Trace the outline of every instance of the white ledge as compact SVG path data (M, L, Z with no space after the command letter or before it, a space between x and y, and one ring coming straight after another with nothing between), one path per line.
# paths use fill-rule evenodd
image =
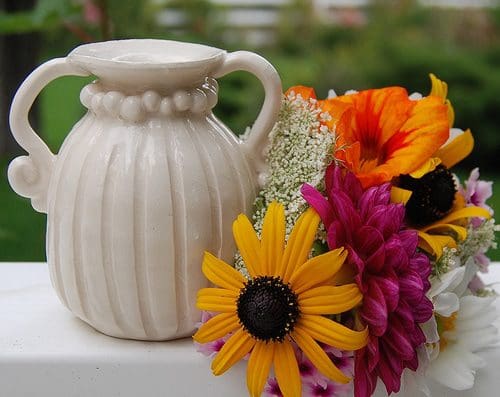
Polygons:
M220 377L213 377L210 370L210 359L197 353L190 339L167 342L145 342L115 339L101 334L73 316L58 300L50 284L47 266L43 263L0 263L0 395L8 397L29 397L33 396L68 397L84 396L99 397L194 397L200 395L207 397L235 397L247 395L245 383L245 364L241 363ZM500 388L500 379L496 370L500 365L500 348L496 347L482 353L489 364L477 373L475 388L462 392L445 390L433 385L433 395L442 397L495 396ZM491 273L483 277L486 283L500 281L500 265L491 265Z

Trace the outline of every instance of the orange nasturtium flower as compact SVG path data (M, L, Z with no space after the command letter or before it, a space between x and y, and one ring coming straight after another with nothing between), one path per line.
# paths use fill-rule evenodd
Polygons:
M450 125L447 106L440 97L431 95L420 100L410 100L407 91L400 87L390 87L388 88L365 90L357 93L319 101L322 108L330 114L336 123L335 130L338 137L337 147L341 146L342 150L337 150L336 157L344 161L345 166L354 172L365 188L387 182L402 174L409 174L421 167L448 140Z

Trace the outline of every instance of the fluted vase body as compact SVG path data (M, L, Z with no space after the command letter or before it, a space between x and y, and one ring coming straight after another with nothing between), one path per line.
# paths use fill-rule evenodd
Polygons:
M209 284L200 269L205 250L231 263L235 253L231 225L239 213L248 213L256 194L260 170L253 152L262 152L261 141L250 144L243 143L213 115L212 110L217 101L217 81L212 77L242 68L223 51L201 46L203 60L149 59L144 66L144 45L149 43L155 51L148 51L154 59L166 44L169 58L179 43L135 40L121 59L113 53L115 44L79 49L65 60L77 72L96 75L98 79L82 89L80 100L89 111L72 129L57 155L48 154L46 163L31 156L15 159L9 170L9 180L18 193L31 198L35 209L47 213L47 257L52 283L62 303L81 319L105 334L125 338L148 340L166 340L191 335L201 316L195 305L197 291ZM193 51L180 50L182 56L200 56L198 47ZM274 110L265 127L269 129L278 109ZM281 88L274 86L279 99Z

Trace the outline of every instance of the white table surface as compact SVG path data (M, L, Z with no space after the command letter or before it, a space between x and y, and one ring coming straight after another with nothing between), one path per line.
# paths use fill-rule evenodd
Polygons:
M221 377L213 377L209 368L211 360L196 351L190 339L166 342L143 342L117 339L103 335L73 316L59 301L50 284L47 265L43 263L0 263L0 397L71 397L75 396L108 397L120 396L125 397L193 397L197 396L236 397L246 395L245 376L245 363L240 363ZM480 371L473 389L463 392L455 392L433 387L434 396L500 396L500 345L482 353L490 365ZM500 265L491 265L491 272L483 279L488 283L500 280Z

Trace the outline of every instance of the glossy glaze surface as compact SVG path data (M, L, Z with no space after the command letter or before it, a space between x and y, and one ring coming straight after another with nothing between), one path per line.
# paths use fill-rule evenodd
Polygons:
M48 214L47 255L52 282L61 301L77 316L103 333L124 338L151 340L165 340L191 335L200 315L194 304L197 291L208 283L201 273L202 252L207 250L230 262L234 253L231 224L239 213L248 212L255 196L258 183L265 173L264 147L280 106L281 86L277 73L267 61L255 54L244 52L229 53L203 46L201 54L197 45L151 40L135 40L84 46L72 52L69 57L50 61L33 72L21 87L12 105L11 126L14 136L30 155L14 159L9 168L9 182L19 194L31 198L34 208ZM57 76L71 74L86 75L94 73L99 80L83 89L80 98L89 111L73 128L57 155L52 154L27 123L27 111L44 85ZM217 84L214 78L234 70L247 70L257 75L264 84L266 99L247 142L242 142L213 115L212 110L217 101ZM159 50L182 48L182 60L152 56ZM191 81L165 79L165 69L172 75L198 76ZM149 71L146 77L133 77L142 69ZM153 54L140 63L145 51ZM107 59L103 47L113 55ZM114 73L115 68L123 68L123 73ZM126 84L120 84L128 76Z

